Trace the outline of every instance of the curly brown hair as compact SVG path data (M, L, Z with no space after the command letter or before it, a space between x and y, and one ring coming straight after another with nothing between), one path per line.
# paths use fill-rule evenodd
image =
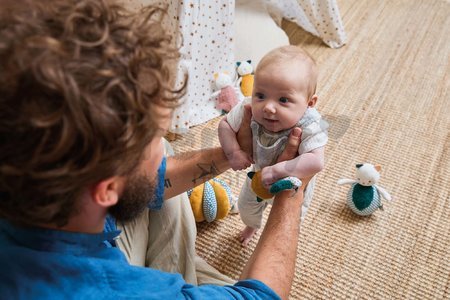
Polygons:
M161 116L155 112L155 106L176 107L185 90L185 85L177 90L173 86L175 73L173 67L179 56L179 52L161 24L166 14L164 8L148 7L133 15L120 5L109 1L91 0L19 1L15 0L2 3L0 21L0 217L19 223L32 224L55 224L62 227L79 209L77 201L86 187L108 177L129 174L137 167L145 147L156 134Z

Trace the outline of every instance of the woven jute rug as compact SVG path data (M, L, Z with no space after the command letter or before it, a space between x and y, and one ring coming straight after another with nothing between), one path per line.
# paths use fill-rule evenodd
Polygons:
M339 2L340 10L350 42L341 49L329 49L318 39L302 31L290 23L283 23L293 44L298 44L311 53L320 67L318 108L330 124L330 138L326 153L326 169L318 175L314 199L301 229L295 278L290 299L450 299L450 41L450 5L448 1L418 0L402 1L354 0ZM256 244L255 238L247 249L240 246L237 237L243 226L238 215L232 215L220 221L198 224L197 253L223 273L237 279ZM393 201L384 203L384 211L378 211L369 217L359 217L351 212L345 202L348 186L337 186L336 181L341 178L354 178L355 164L364 162L382 165L380 185L391 193ZM217 137L218 118L205 124L195 127L172 143L177 152L192 150L219 145ZM229 171L222 175L237 196L246 173Z

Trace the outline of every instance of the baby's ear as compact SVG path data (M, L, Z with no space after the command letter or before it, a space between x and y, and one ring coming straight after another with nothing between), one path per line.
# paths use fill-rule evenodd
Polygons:
M308 107L313 107L315 106L318 99L318 97L315 93L308 102Z

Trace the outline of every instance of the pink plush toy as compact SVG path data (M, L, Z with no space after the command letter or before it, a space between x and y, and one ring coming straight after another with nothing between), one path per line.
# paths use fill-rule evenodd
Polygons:
M217 101L216 108L221 110L225 112L229 112L238 102L238 99L236 93L236 87L234 87L230 76L225 72L217 74L218 73L214 74L215 84L219 90L212 94L213 97L217 96Z

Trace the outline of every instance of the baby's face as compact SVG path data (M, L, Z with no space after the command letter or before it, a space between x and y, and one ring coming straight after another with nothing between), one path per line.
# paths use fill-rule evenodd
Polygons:
M299 70L299 64L285 64L281 66L270 64L256 71L252 99L252 113L255 120L267 130L277 132L294 127L304 114L308 107L314 106L315 102L308 98L308 74Z

